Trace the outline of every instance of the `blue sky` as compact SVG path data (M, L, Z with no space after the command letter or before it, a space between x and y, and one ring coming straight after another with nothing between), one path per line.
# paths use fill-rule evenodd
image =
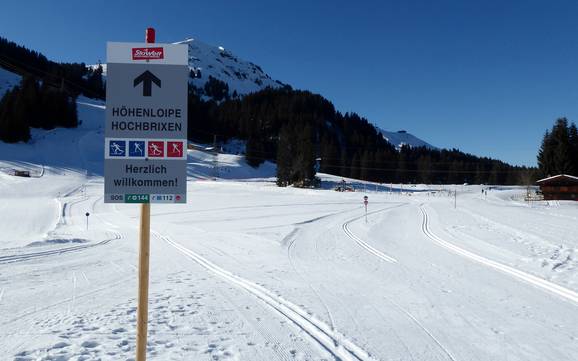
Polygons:
M134 1L90 1L5 1L0 12L0 35L30 48L40 51L53 60L93 63L105 59L105 41L142 41L147 25L157 28L157 42L171 42L193 37L214 45L221 45L241 57L259 64L274 78L300 88L320 93L332 101L339 111L355 111L386 130L404 129L439 147L452 147L481 156L491 156L514 164L535 165L536 154L544 131L551 127L556 117L565 116L575 122L578 117L578 2L572 1L339 1L168 1L156 2Z

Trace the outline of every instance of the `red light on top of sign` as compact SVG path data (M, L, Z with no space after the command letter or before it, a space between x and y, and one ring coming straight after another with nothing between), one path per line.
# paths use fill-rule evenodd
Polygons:
M161 47L155 47L153 48L132 48L132 60L155 60L164 59L164 49Z
M150 27L146 29L145 34L145 39L146 43L155 43L155 29Z

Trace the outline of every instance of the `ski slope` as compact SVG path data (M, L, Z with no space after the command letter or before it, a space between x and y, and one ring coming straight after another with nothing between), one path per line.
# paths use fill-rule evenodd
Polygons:
M3 68L0 68L0 97L2 97L6 92L7 91L20 84L21 80L21 76L15 74Z
M279 188L274 185L274 165L267 163L258 169L249 168L239 155L219 154L216 171L214 154L189 150L188 205L152 205L151 276L148 356L150 360L522 360L575 360L578 353L578 283L576 253L578 249L578 205L570 202L525 204L518 197L526 191L513 187L495 188L482 195L480 186L425 187L387 186L356 182L359 192L337 193L330 188L342 179L322 174L323 188L318 190ZM78 106L83 125L74 130L34 131L32 144L0 144L0 360L133 360L135 341L139 206L103 204L102 153L103 106L84 99ZM22 178L9 175L9 169L30 169L36 177ZM369 196L367 222L362 201L363 194ZM457 208L447 191L457 190Z

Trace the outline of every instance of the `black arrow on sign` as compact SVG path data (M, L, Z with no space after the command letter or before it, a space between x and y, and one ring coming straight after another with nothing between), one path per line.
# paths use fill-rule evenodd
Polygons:
M143 96L151 96L152 86L153 81L160 89L161 87L161 80L154 75L154 74L147 70L144 72L136 78L134 80L134 84L133 86L135 87L141 83L143 83Z

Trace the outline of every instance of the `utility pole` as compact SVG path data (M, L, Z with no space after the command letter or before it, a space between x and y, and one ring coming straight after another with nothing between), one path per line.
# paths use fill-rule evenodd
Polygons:
M213 139L213 156L214 154L213 163L213 176L215 181L217 181L218 175L218 160L217 141L217 136L218 135L214 134Z

